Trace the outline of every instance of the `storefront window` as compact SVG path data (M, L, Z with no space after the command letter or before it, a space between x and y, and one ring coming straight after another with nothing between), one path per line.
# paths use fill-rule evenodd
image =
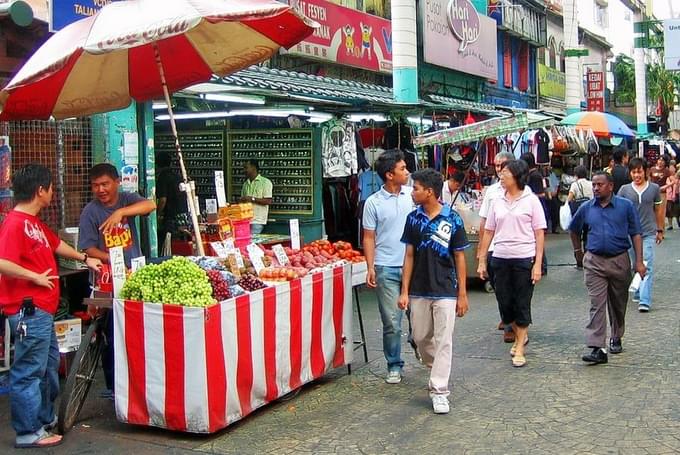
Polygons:
M556 49L554 37L549 40L548 46L549 56L549 66L554 69L557 69L556 56Z
M566 72L565 55L565 51L563 42L562 44L561 42L559 50L560 56L560 68L559 68L561 72Z

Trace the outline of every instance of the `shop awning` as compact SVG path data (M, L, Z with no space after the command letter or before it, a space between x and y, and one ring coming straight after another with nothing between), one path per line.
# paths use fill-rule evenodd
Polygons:
M492 137L499 136L528 128L529 125L527 115L522 112L512 116L494 118L468 125L438 131L415 137L413 141L414 145L418 147L431 145L458 144L471 142L483 139L487 137Z
M454 110L493 115L499 115L493 105L434 95L426 95L427 99L420 99L419 104L401 104L394 101L392 88L378 85L319 76L297 72L258 66L252 66L246 69L225 77L212 79L211 84L216 92L221 91L236 93L253 94L286 99L295 102L317 103L332 106L380 111L390 110L418 111Z

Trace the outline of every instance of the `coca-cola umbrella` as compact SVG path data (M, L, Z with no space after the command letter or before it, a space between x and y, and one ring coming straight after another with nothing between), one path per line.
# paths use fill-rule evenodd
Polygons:
M163 96L168 106L170 121L200 255L204 254L193 195L194 191L185 169L170 100L170 93L210 79L213 75L224 76L267 59L282 47L289 48L312 33L317 24L299 14L287 4L269 0L132 0L110 3L93 16L77 21L53 35L26 63L6 87L0 91L0 120L20 120L59 119L82 116L125 108L134 100L142 102Z

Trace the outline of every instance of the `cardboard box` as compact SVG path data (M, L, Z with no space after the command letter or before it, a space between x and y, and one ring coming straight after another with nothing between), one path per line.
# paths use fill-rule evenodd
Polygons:
M60 352L63 353L77 351L81 342L81 319L75 318L76 319L71 319L56 321L54 322L55 330Z
M68 244L75 249L77 249L79 232L79 227L66 227L68 228L58 230L58 234L61 240ZM59 266L64 268L77 270L87 268L87 265L79 261L71 259L67 259L60 257L58 259Z

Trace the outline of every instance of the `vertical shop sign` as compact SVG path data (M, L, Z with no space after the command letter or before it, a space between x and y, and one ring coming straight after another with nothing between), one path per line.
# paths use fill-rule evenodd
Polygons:
M0 136L0 222L4 219L5 215L11 210L12 206L11 179L11 155L10 136Z
M587 111L597 111L604 112L604 73L597 71L591 71L587 73Z
M335 63L388 74L392 72L392 36L391 21L382 18L340 6L325 0L290 0L290 4L295 10L320 24L313 34L295 46L286 51L282 49L281 52Z

